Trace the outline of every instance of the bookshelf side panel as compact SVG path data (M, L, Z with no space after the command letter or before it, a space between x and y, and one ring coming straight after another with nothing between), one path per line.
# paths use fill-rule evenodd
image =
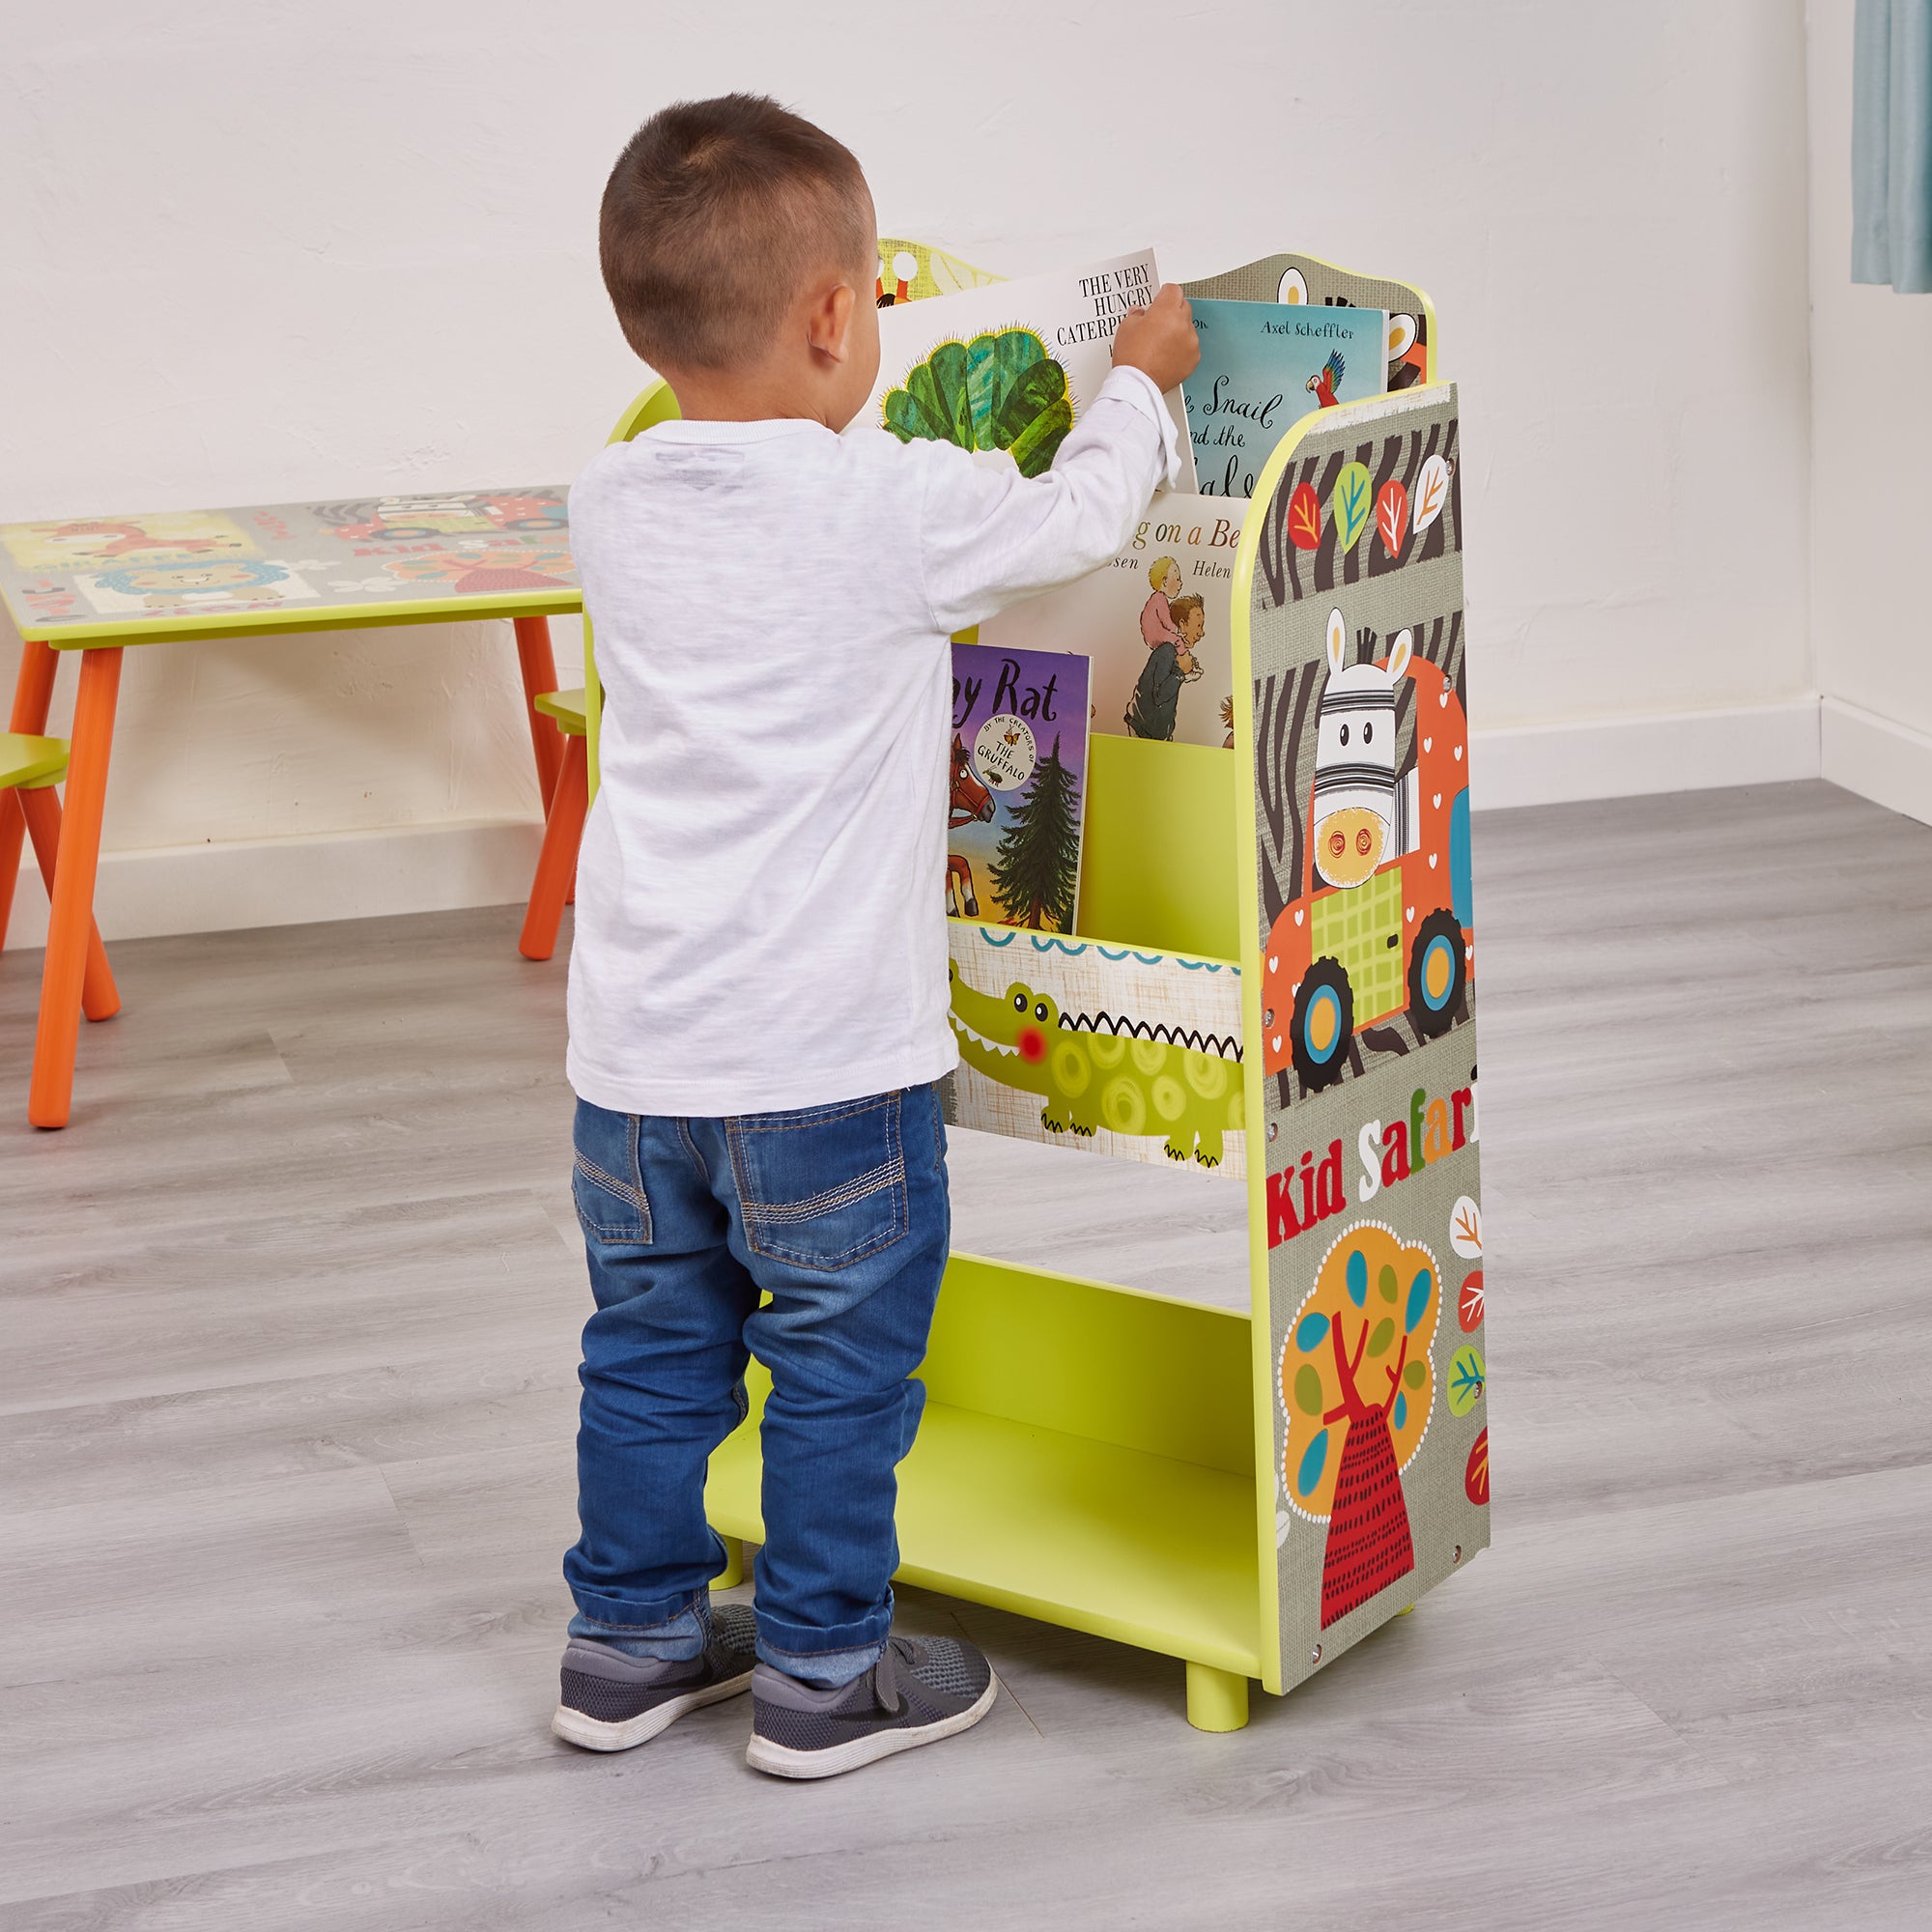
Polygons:
M1474 998L1477 925L1471 901L1458 401L1454 386L1433 385L1325 412L1275 454L1251 515L1236 592L1245 596L1248 701L1239 753L1250 761L1254 867L1248 1074L1259 1086L1260 1174L1251 1185L1258 1274L1257 1333L1271 1416L1281 1674L1290 1689L1454 1572L1490 1542Z

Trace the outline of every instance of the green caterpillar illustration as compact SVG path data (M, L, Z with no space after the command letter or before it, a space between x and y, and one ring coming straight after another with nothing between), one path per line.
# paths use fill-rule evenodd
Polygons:
M903 386L888 392L882 406L884 425L902 440L942 440L967 450L1009 450L1022 474L1032 478L1048 469L1074 417L1064 368L1048 355L1037 333L1016 327L978 335L968 343L943 342L907 374Z

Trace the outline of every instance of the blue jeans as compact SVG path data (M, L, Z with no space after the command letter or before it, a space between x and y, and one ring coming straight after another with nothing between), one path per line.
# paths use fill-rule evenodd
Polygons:
M819 1683L848 1682L879 1655L892 1624L896 1465L913 1444L925 1390L910 1377L923 1357L951 1234L944 1128L937 1088L925 1086L808 1109L720 1119L625 1116L578 1101L574 1189L596 1307L583 1331L579 1464L581 1537L563 1565L579 1611L571 1632L616 1641L637 1656L696 1657L709 1624L709 1584L725 1560L702 1508L707 1458L748 1412L743 1377L753 1354L773 1377L762 1422L764 1542L754 1568L758 1656L777 1668Z

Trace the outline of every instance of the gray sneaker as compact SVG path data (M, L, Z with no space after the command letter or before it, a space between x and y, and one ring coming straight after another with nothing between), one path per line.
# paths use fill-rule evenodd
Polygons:
M950 1737L976 1724L992 1707L999 1686L983 1654L972 1644L952 1638L893 1635L876 1664L848 1685L828 1690L807 1685L760 1662L753 1675L753 1733L746 1754L750 1766L778 1776L806 1779L834 1776L903 1750Z
M743 1692L752 1686L754 1658L754 1618L750 1606L726 1605L713 1607L710 1641L701 1657L682 1663L634 1658L605 1642L572 1637L561 1660L561 1698L551 1726L557 1737L589 1750L625 1750L651 1740L686 1712Z

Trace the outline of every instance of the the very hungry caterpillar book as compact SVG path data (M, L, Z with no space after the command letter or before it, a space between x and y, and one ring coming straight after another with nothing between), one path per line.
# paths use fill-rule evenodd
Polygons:
M1374 396L1385 388L1388 318L1382 310L1200 298L1191 303L1202 354L1200 363L1182 386L1200 490L1210 497L1249 497L1266 458L1289 428L1311 411Z
M1093 403L1112 365L1112 339L1123 314L1150 301L1160 283L1151 251L1143 251L1062 272L1003 282L922 300L895 301L880 310L881 365L872 395L852 427L882 426L904 441L932 439L977 452L1006 452L1026 476L1047 469L1065 435ZM1186 447L1185 419L1178 390L1167 398Z
M1240 508L1218 497L1164 493L1157 495L1116 557L1081 579L1008 608L979 627L980 643L1013 650L1081 652L1091 659L1094 730L1106 733L1223 747L1232 739L1232 694L1230 641L1234 563L1241 530Z
M1086 794L1090 696L1088 660L1076 654L993 647L955 641L952 647L953 695L946 899L948 915L1058 932L1071 932L1075 916Z

